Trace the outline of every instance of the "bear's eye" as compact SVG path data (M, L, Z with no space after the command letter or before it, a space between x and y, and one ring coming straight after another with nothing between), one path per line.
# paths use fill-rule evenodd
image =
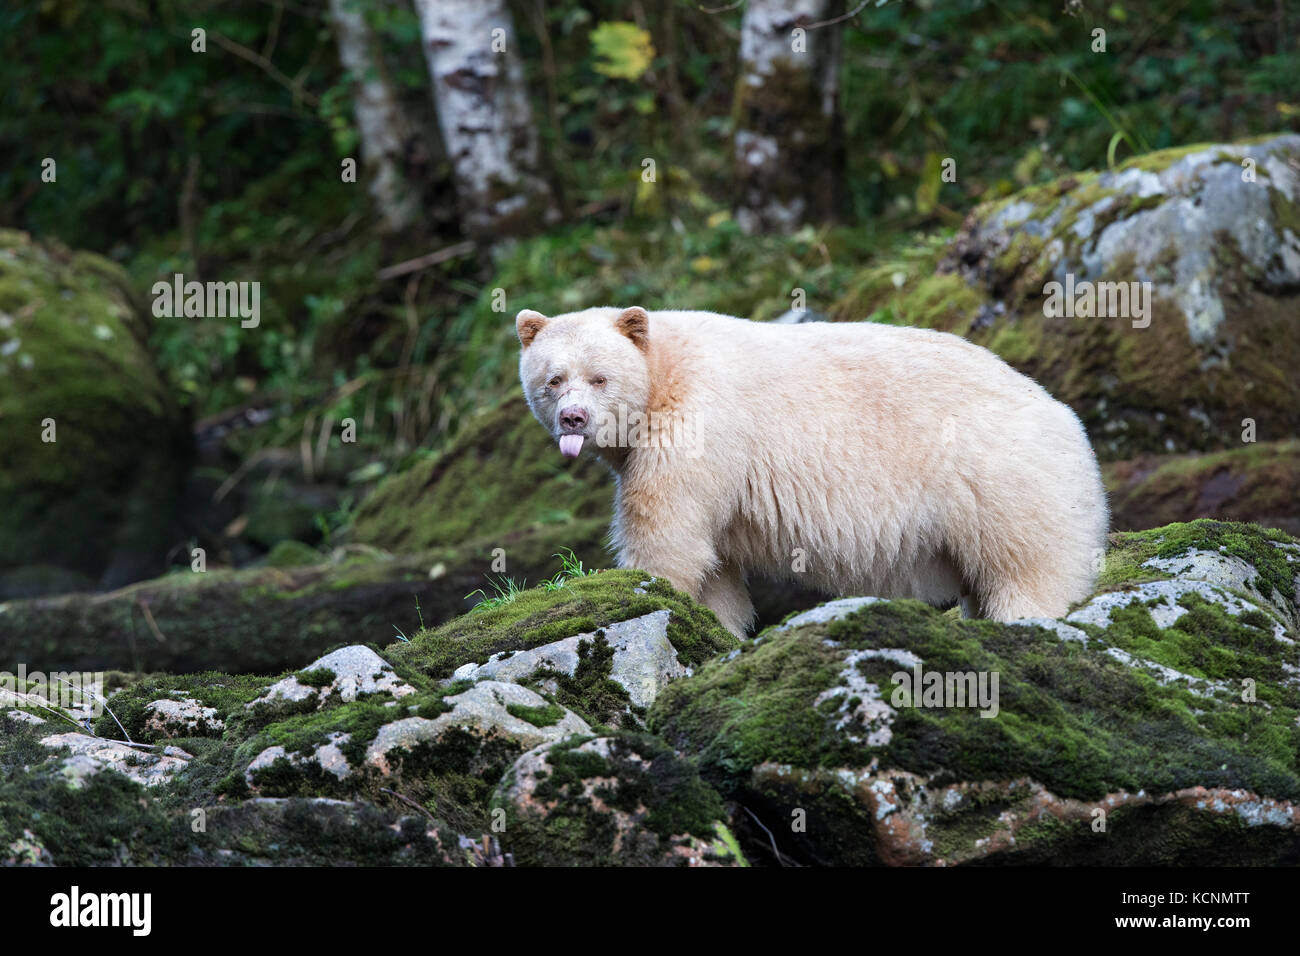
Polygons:
M597 375L591 381L592 386L603 387L606 383L606 377L602 375Z
M563 379L561 375L556 375L551 378L547 384L551 388L556 388L562 383Z

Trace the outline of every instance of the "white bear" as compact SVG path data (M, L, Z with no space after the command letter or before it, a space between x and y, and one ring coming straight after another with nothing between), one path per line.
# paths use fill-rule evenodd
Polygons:
M964 614L1006 621L1031 616L1058 617L1090 593L1101 564L1110 517L1099 468L1081 423L1070 409L989 351L948 333L870 323L766 324L702 311L595 308L550 318L529 309L517 314L521 380L530 408L568 457L590 449L612 467L618 488L611 535L620 565L660 575L713 610L726 628L742 636L753 617L745 573L793 576L828 593L916 598L942 607L960 601Z

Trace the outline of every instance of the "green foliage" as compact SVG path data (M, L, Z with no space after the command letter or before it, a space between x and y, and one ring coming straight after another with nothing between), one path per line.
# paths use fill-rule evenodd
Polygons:
M1280 8L1267 14L1245 0L1223 3L1195 0L1174 6L1149 0L1108 6L1086 2L1077 15L1028 0L983 0L973 3L890 4L861 15L845 33L845 68L842 94L849 151L849 188L855 214L911 213L910 197L929 174L924 161L930 152L958 159L958 183L943 185L941 201L960 208L1066 172L1104 167L1111 141L1116 135L1140 152L1191 142L1223 140L1296 125L1297 72L1295 31L1285 40L1275 32L1275 18L1287 18ZM1107 53L1092 52L1092 30L1106 30ZM1033 172L1018 166L1030 155L1037 157Z
M552 577L542 582L542 589L553 591L561 589L569 579L583 577L597 573L595 569L585 570L582 560L577 557L571 548L565 548L553 556L561 560L561 569Z
M222 52L214 34L255 50L267 49L274 10L251 0L215 5L199 1L159 5L108 5L80 0L54 0L50 3L9 5L0 13L0 85L3 95L5 165L0 170L0 196L5 203L26 192L44 156L58 160L58 186L32 193L22 212L24 226L40 233L61 234L74 245L129 254L139 241L175 223L178 196L192 157L202 163L201 185L206 201L231 199L291 158L315 156L315 169L324 172L335 167L327 135L300 93L321 88L331 70L330 37L300 12L286 12L272 48L274 60L286 64L285 74L298 74L299 91L281 86L255 67ZM191 30L200 24L207 32L207 53L193 52Z

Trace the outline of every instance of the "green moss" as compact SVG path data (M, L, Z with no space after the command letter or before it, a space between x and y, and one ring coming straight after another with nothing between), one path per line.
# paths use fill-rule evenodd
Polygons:
M1118 167L1118 171L1137 169L1150 172L1160 172L1182 159L1211 149L1214 144L1198 143L1184 146L1159 150L1131 157ZM1216 161L1236 164L1240 161L1227 155L1220 153ZM1245 144L1256 140L1243 140Z
M272 682L272 678L205 672L191 675L147 675L129 683L109 699L106 710L95 722L95 733L111 739L121 739L120 723L132 740L139 742L154 742L157 738L144 726L149 715L147 708L151 702L166 699L191 701L216 710L216 718L224 723L241 716L247 703L255 699ZM208 732L198 731L195 736L220 736L220 732L210 728Z
M0 780L0 846L7 847L29 834L58 866L151 865L240 865L276 863L282 865L390 865L400 863L441 866L457 861L442 849L456 846L456 835L440 822L431 822L401 806L396 811L364 803L338 803L311 799L219 805L212 790L218 789L232 797L247 796L241 776L231 775L226 787L196 788L191 779L210 767L192 768L172 783L148 789L109 769L86 778L75 790L55 769L57 758L35 741L46 729L14 728L0 721L0 763L5 771ZM209 748L219 748L216 741L199 741Z
M537 707L515 704L508 704L506 710L512 715L538 727L546 727L555 725L562 719L565 713L564 708L552 703L548 703L542 706Z
M188 827L182 828L154 803L144 798L144 788L121 775L110 772L92 775L80 789L73 789L51 775L36 772L0 785L0 839L6 847L29 829L59 866L98 866L151 861L150 857L184 859Z
M1273 213L1281 229L1289 229L1295 236L1300 236L1300 199L1289 199L1277 188L1270 186L1270 200Z
M1113 610L1103 636L1107 643L1147 660L1169 667L1192 676L1217 681L1229 681L1233 687L1240 688L1242 679L1259 681L1259 698L1267 702L1285 705L1289 696L1277 689L1288 677L1283 665L1287 660L1286 646L1273 636L1272 620L1261 614L1236 616L1192 592L1179 598L1179 605L1188 611L1168 628L1159 628L1145 605L1136 600L1127 606Z
M979 290L953 274L938 275L937 264L943 255L947 234L917 239L914 244L890 251L860 273L847 290L830 308L831 316L838 321L859 321L865 319L893 324L916 325L948 331L965 329L984 299Z
M987 346L1007 363L1014 365L1028 361L1038 350L1038 335L1014 325L1007 324L1000 327Z
M246 764L267 747L282 746L287 753L306 756L338 734L347 734L350 739L339 747L351 764L360 766L364 761L366 748L376 737L381 726L406 716L376 700L360 699L345 705L291 715L268 724L258 733L239 745L236 759ZM287 795L272 792L272 796Z
M298 682L306 686L319 688L330 685L337 677L334 672L327 668L322 667L312 670L300 671L295 676Z
M458 667L468 663L484 663L495 653L532 648L664 609L671 610L667 635L683 662L692 666L736 645L736 639L720 626L711 611L691 601L664 581L637 570L617 570L571 579L559 591L534 588L522 592L510 603L477 613L462 616L436 628L416 634L409 643L394 644L385 649L385 658L434 678L447 678Z
M637 719L642 712L631 704L627 690L611 678L614 652L601 631L597 631L595 640L579 642L577 653L579 659L573 675L561 673L540 672L536 677L536 681L550 681L557 687L555 697L559 703L595 724L616 724L629 727L639 726Z
M244 771L256 757L271 747L282 747L286 755L253 772L251 782L259 795L269 797L327 797L389 803L391 790L436 812L439 820L462 833L487 832L491 823L487 813L493 788L524 748L520 741L495 733L483 733L469 727L446 727L436 741L421 742L387 754L388 770L383 774L365 764L367 751L384 725L413 715L432 720L451 709L445 698L465 690L460 682L435 693L422 692L402 698L397 708L375 697L344 703L329 700L322 709L282 709L235 713L221 741L203 741L186 771L159 792L159 797L168 807L206 805L222 797L243 799L251 795ZM337 745L353 771L341 780L310 758L318 748L329 743ZM512 713L539 726L551 726L564 714L561 708L550 704L536 708L511 709Z
M609 756L582 747L594 738L576 737L550 747L545 754L550 772L538 783L527 812L498 795L494 804L507 809L506 841L522 865L660 865L686 862L667 853L668 847L687 835L708 841L706 852L723 859L744 860L726 828L718 830L725 813L719 795L703 781L689 763L677 757L663 742L645 734L621 733L605 739ZM614 817L616 812L637 823L635 836L629 835Z

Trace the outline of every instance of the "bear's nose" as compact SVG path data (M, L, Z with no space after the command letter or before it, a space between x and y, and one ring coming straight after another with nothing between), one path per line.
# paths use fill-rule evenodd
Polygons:
M588 420L587 412L579 406L573 405L560 410L560 423L563 431L567 433L573 433L581 431L586 427Z

